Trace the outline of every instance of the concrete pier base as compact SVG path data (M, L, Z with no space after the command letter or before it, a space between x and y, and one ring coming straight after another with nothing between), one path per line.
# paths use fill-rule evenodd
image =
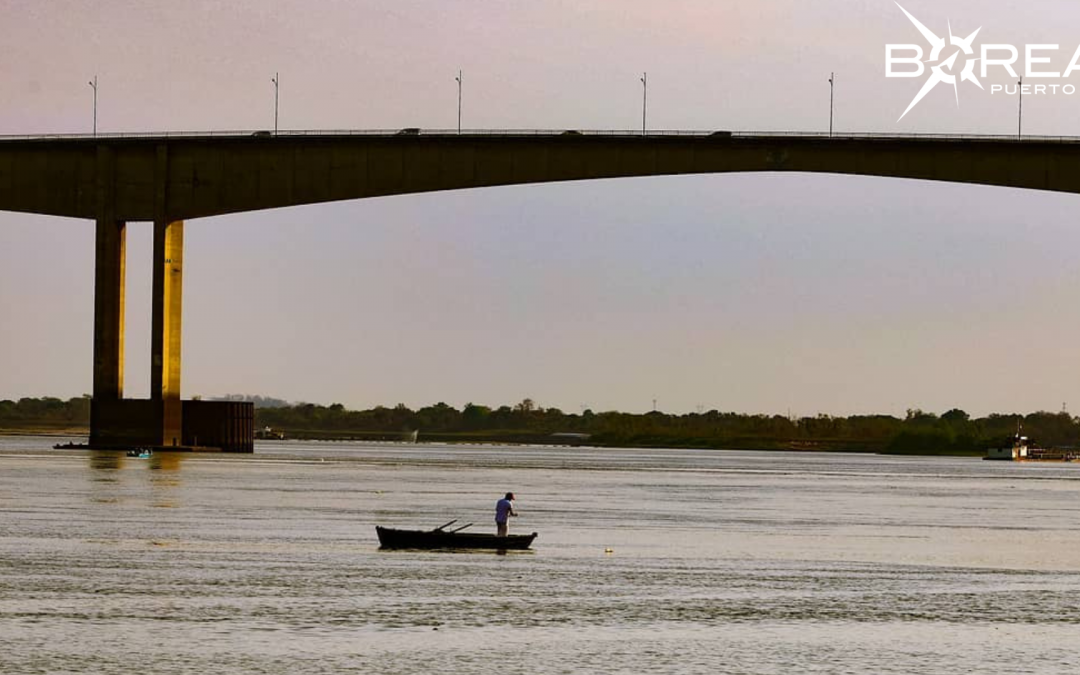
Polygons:
M165 425L166 406L164 401L151 399L125 399L110 401L94 399L91 403L92 430L89 447L93 449L118 449L142 448L215 451L249 453L254 451L254 405L250 402L179 400L172 404L179 408L183 424L174 442L161 442L161 431Z

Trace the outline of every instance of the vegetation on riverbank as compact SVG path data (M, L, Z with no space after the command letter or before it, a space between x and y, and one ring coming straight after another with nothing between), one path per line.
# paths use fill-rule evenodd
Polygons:
M50 397L36 398L22 398L17 401L7 400L0 400L0 433L16 433L49 435L53 434L74 435L86 433L89 425L90 413L90 396L85 396L65 400Z
M566 413L556 408L540 408L529 398L513 406L491 407L469 404L460 409L442 403L413 410L403 405L352 411L339 404L324 406L309 404L284 405L272 399L257 399L256 404L256 428L270 427L290 437L329 440L403 440L418 430L420 440L446 442L585 444L603 446L875 452L898 454L980 455L991 445L1007 442L1022 419L1025 433L1046 446L1075 445L1080 437L1080 419L1066 413L994 414L976 420L957 408L940 415L912 409L902 418L885 415L827 416L792 418L780 415L752 415L715 411L687 414L600 412ZM89 398L85 396L64 401L56 398L24 398L17 401L0 400L0 430L27 433L68 433L89 427Z

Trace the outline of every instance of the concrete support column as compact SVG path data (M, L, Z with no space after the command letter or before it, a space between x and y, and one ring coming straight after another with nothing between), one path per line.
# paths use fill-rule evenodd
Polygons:
M95 178L96 226L94 299L93 400L106 404L123 399L123 388L126 245L126 223L116 218L115 199L115 164L114 153L108 146L100 145L96 149ZM98 435L99 427L96 416L92 414L91 437Z
M151 349L151 398L162 403L162 445L177 445L182 443L182 424L180 394L181 362L181 313L182 303L183 221L158 220L154 222Z
M125 288L126 222L100 218L96 222L93 371L93 399L101 401L114 401L123 398L123 383Z

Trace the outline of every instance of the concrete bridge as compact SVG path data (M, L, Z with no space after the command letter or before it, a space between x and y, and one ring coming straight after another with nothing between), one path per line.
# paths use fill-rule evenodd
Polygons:
M492 132L460 134L409 129L396 132L312 132L22 137L0 137L0 210L92 219L96 222L96 244L93 397L90 443L94 446L210 446L237 451L252 450L251 406L180 400L180 371L183 223L187 219L296 205L413 193L532 183L641 176L763 171L811 172L908 178L1080 193L1080 139L1073 138L755 134L720 132ZM154 222L151 399L134 401L123 397L125 226L128 221Z

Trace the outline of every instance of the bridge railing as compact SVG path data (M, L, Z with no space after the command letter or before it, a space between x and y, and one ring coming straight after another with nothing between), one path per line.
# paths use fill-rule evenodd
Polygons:
M1056 143L1080 143L1080 137L1074 136L968 134L940 133L902 133L850 132L829 134L828 132L771 130L765 131L707 130L648 130L643 134L641 130L597 129L464 129L459 132L455 129L432 129L407 128L403 129L347 129L281 130L276 133L266 130L231 130L136 132L100 132L96 134L75 133L0 135L0 141L35 140L89 140L179 138L239 138L243 137L284 138L336 136L410 136L525 137L579 136L628 137L728 137L745 139L762 138L801 138L840 141L847 140L883 140L1004 141Z

